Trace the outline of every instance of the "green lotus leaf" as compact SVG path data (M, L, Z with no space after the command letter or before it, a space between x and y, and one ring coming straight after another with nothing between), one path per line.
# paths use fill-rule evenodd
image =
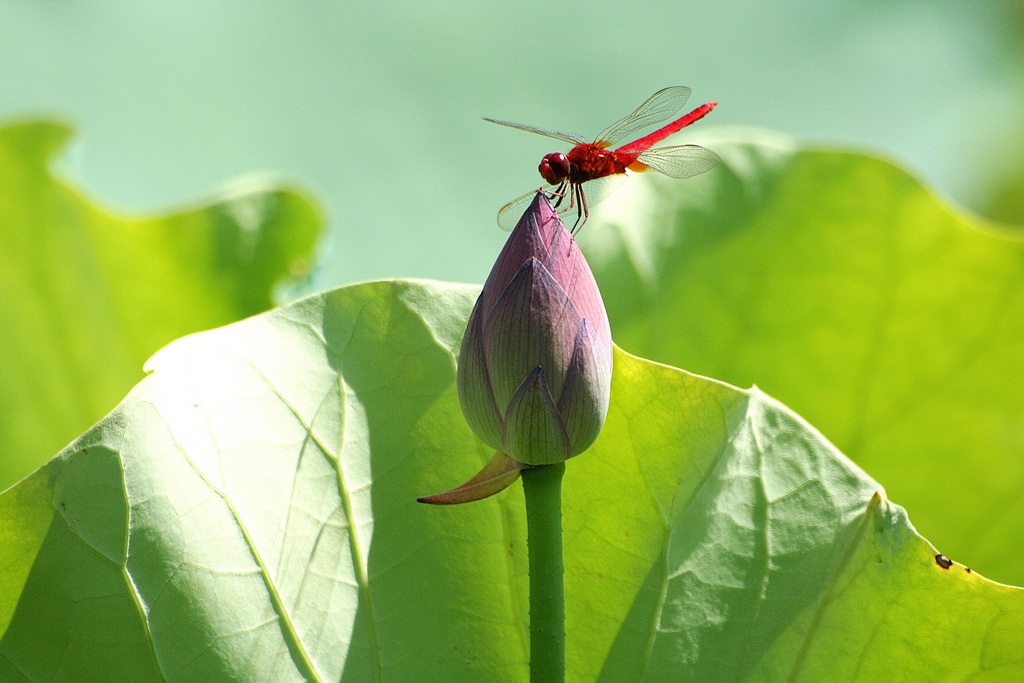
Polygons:
M0 496L0 675L4 681L299 681L525 681L528 677L526 544L521 486L467 506L420 506L414 498L472 476L491 455L464 423L455 386L455 358L477 288L439 283L395 281L358 285L311 297L237 323L177 340L150 359L147 375L116 409L31 476ZM876 483L798 416L757 389L743 390L617 351L608 420L594 447L567 464L564 499L568 680L573 681L747 680L751 681L1016 680L1024 676L1024 590L997 584L940 557Z
M998 226L949 206L904 170L887 161L862 154L801 148L786 140L748 134L700 140L721 155L723 162L710 172L684 182L649 175L634 179L606 203L605 219L588 222L581 240L604 295L616 342L633 353L742 386L757 385L808 419L912 512L916 524L946 555L1003 581L1024 585L1024 562L1010 549L1024 545L1024 381L1024 243L1021 230Z
M6 360L0 365L0 491L26 474L108 412L140 378L144 360L166 343L191 332L225 324L270 308L272 287L286 276L300 276L307 268L322 221L318 209L305 195L282 186L251 184L194 207L165 214L134 216L119 214L96 203L53 172L50 165L72 136L69 126L49 121L23 121L0 125L0 356Z

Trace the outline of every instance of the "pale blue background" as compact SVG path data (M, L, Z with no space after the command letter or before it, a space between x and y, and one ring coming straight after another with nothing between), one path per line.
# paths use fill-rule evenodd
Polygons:
M367 278L407 276L482 282L505 235L493 223L499 205L540 182L534 167L551 141L481 122L485 115L592 135L663 86L685 84L694 88L693 104L717 98L720 108L691 131L726 124L761 126L788 132L804 141L870 149L898 159L956 201L983 209L990 185L1024 155L1024 72L1020 59L1021 13L1012 4L932 2L792 3L592 3L63 2L0 3L0 117L52 113L76 123L80 138L61 166L94 196L117 208L148 211L201 200L240 176L268 173L310 188L325 205L333 228L310 286L317 289Z

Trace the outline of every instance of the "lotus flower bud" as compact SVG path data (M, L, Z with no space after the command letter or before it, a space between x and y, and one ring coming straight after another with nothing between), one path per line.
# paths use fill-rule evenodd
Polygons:
M611 335L603 302L593 274L570 234L543 193L538 194L517 225L495 263L472 312L462 344L457 377L460 402L469 425L484 442L518 462L530 465L553 464L577 455L591 445L602 428L608 408L612 363Z
M513 484L524 467L559 463L582 452L593 443L603 425L608 408L612 365L611 335L601 295L592 274L577 245L543 193L538 193L504 246L473 309L461 347L457 378L460 402L468 424L480 438L497 452L478 474L456 489L416 499L423 503L449 505L484 499Z

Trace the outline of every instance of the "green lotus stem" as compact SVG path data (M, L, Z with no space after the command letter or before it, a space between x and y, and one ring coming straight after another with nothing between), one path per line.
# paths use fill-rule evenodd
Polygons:
M522 472L527 518L530 589L530 623L531 683L563 683L565 679L565 633L562 534L561 486L565 467L565 462L526 468Z

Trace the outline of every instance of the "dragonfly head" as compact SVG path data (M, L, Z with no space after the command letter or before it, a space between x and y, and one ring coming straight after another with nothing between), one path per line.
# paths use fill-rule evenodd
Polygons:
M538 168L541 175L545 181L552 185L557 185L567 178L570 172L570 163L566 155L560 152L546 154L542 159Z

